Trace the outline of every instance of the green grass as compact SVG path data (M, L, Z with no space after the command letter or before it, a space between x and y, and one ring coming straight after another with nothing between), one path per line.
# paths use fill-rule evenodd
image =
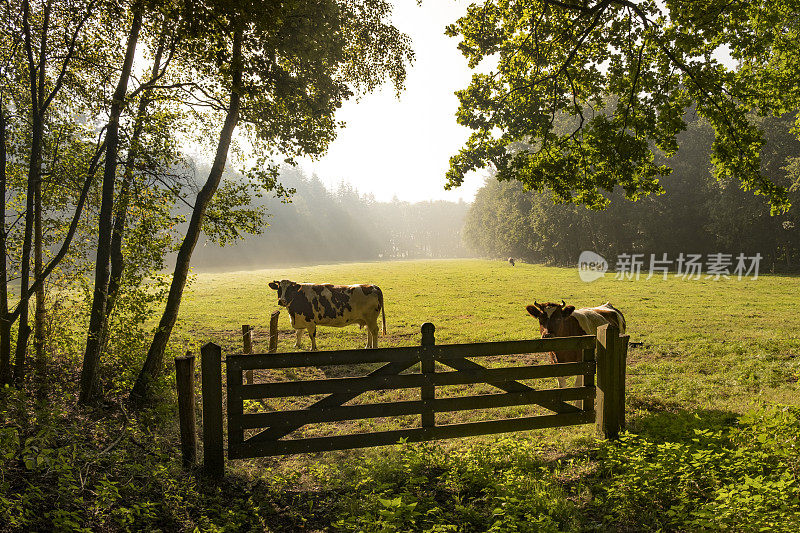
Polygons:
M629 352L628 389L630 405L668 403L694 408L719 409L737 412L768 401L799 405L798 382L800 375L800 313L796 313L800 277L762 274L758 279L698 280L667 279L613 280L611 275L591 283L580 282L576 270L523 264L512 267L505 262L478 260L445 260L325 265L299 268L196 275L182 306L177 336L195 349L207 340L221 344L227 352L239 350L241 323L255 325L255 351L266 351L269 314L278 307L275 292L266 287L269 280L286 278L300 282L375 283L384 290L388 334L379 338L379 346L401 346L419 343L421 323L435 323L437 344L539 338L537 323L524 309L532 301L565 301L578 307L599 305L609 300L625 314L631 340L645 343ZM367 332L354 326L346 328L318 328L318 347L323 350L363 347ZM281 334L279 351L294 351L294 338L286 311L282 312L279 324ZM303 347L310 346L306 335Z
M228 467L236 478L265 484L307 511L297 510L280 515L293 528L313 530L337 524L339 529L362 531L484 531L617 530L661 530L791 528L798 524L798 514L770 504L770 495L798 481L797 462L786 449L797 447L797 414L750 414L738 421L743 413L777 404L800 406L800 314L795 313L800 277L762 274L758 279L698 280L660 279L580 281L577 270L482 260L445 260L348 264L197 275L183 305L178 335L194 348L207 341L219 342L227 353L239 351L241 323L256 325L255 351L266 351L268 316L277 307L275 293L266 286L273 279L342 284L376 283L385 294L388 335L379 337L381 347L418 344L422 322L435 323L437 344L538 338L538 323L524 311L528 303L564 300L580 308L610 301L625 314L631 340L645 345L629 350L626 401L629 433L618 446L597 441L591 425L440 442L231 462ZM357 432L406 427L419 421L405 417L307 427L293 436ZM352 327L318 329L318 346L323 350L362 347L367 332ZM511 408L492 412L468 412L436 416L439 424L526 414ZM311 369L257 375L257 379L306 379L332 376L329 369ZM281 312L279 351L293 351L294 338L286 312ZM358 402L412 398L417 390L365 394ZM545 363L546 355L497 358L495 364ZM298 408L292 401L271 400L248 410ZM490 387L478 385L458 393L492 392ZM336 508L338 519L318 516ZM556 386L554 381L537 383L540 388ZM797 501L795 489L784 500ZM742 484L742 479L754 479L755 485Z
M625 313L631 339L645 344L628 352L627 403L628 430L617 443L598 440L589 425L494 436L227 462L227 477L218 481L181 468L173 375L163 377L160 401L138 412L127 409L119 394L131 385L124 378L102 408L75 406L81 340L72 342L75 355L56 358L41 400L30 390L0 389L0 531L424 531L428 532L653 531L800 531L800 316L795 313L800 277L766 275L756 280L694 281L660 280L580 282L576 270L477 260L452 260L352 264L198 275L186 297L170 351L176 355L214 340L229 354L240 350L241 323L256 325L256 350L265 350L268 315L277 308L275 293L266 286L273 279L341 283L377 283L385 293L388 335L379 339L380 346L417 345L422 322L434 322L438 343L537 338L538 326L523 308L535 299L590 307L610 300ZM343 433L393 428L418 423L416 416L304 428L302 434ZM362 347L367 332L352 328L319 328L318 343L322 350ZM309 368L271 373L261 370L256 379L306 379L333 375L331 368ZM141 353L136 348L103 363L106 373L140 365ZM440 421L462 421L515 414L508 409L498 412L462 412ZM494 364L547 363L541 354L496 357ZM294 337L285 312L281 313L281 351L293 350ZM405 398L419 391L371 392L361 402ZM438 392L492 392L487 385ZM269 400L267 408L287 409L291 401ZM248 409L263 409L259 402L249 402ZM553 378L536 386L555 387Z

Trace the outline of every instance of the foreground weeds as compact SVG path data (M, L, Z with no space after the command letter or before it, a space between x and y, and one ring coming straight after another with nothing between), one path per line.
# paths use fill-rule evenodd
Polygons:
M9 389L3 393L0 435L0 531L482 531L687 531L691 530L796 531L800 528L800 408L776 406L743 414L677 410L670 412L656 408L631 421L631 430L617 442L589 441L565 451L529 433L506 438L394 446L385 448L282 459L229 463L228 475L221 482L181 469L173 409L161 407L130 413L120 401L93 409L75 408L68 395L42 402ZM158 405L170 405L169 397Z

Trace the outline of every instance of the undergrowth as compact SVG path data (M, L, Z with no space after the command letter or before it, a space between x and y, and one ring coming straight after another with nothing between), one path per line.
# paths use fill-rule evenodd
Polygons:
M286 278L378 281L387 296L390 335L381 345L417 344L420 324L435 318L437 343L519 339L538 333L526 318L508 320L524 312L522 305L537 297L562 298L582 304L611 300L625 310L633 339L645 344L629 352L626 392L629 431L614 443L586 438L590 430L565 428L506 436L229 462L226 477L219 481L181 467L173 375L162 376L158 398L148 407L132 411L125 402L148 340L143 301L137 300L126 311L140 327L113 339L99 377L106 403L94 408L76 406L83 328L75 335L59 320L53 325L53 357L45 373L30 377L26 388L0 390L0 531L319 531L352 532L429 531L800 531L800 423L797 318L788 314L779 322L761 310L791 306L795 278L772 276L746 283L616 282L604 279L576 289L572 270L472 262L419 262L313 267L286 272L263 271L222 276L199 283L196 298L185 301L181 334L165 360L211 340L222 343L226 354L240 348L240 323L265 321L272 298L263 286L265 280ZM323 350L363 344L363 331L325 329ZM507 288L502 298L487 298L483 290L463 291L482 278ZM699 316L694 307L673 305L690 297L714 304ZM294 342L283 327L283 348ZM211 305L205 295L214 293L220 303Z
M800 527L800 408L776 406L729 418L679 411L669 423L661 412L632 421L636 432L624 433L618 442L593 441L566 454L543 441L521 436L453 443L404 444L382 449L309 456L301 471L292 472L274 465L230 463L227 478L218 481L181 468L173 410L164 407L170 398L162 398L161 407L130 413L119 400L94 409L71 407L70 394L42 402L8 388L3 394L0 434L0 531L322 531L531 532L538 531L797 531Z

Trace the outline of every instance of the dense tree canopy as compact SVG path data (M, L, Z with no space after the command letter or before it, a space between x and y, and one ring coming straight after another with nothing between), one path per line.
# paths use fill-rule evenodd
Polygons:
M400 92L413 54L408 38L390 23L391 5L384 0L295 0L280 2L209 0L25 0L18 2L2 0L0 4L0 216L5 222L0 245L0 382L12 379L12 325L17 325L14 380L24 383L28 337L33 332L38 361L44 353L46 323L53 318L52 284L58 279L67 279L60 289L85 289L92 301L82 376L81 402L94 399L101 354L116 348L119 330L129 339L133 324L120 319L126 315L141 328L149 303L165 294L142 281L159 273L166 253L182 243L164 317L174 322L195 243L201 232L223 243L260 230L262 213L249 205L252 198L267 192L287 194L277 181L278 165L301 156L323 154L341 124L334 116L345 100L389 82ZM186 147L215 153L205 182L196 179ZM190 207L189 224L177 225L176 205ZM94 287L77 286L94 261ZM246 179L225 181L226 166L242 170ZM35 294L35 324L28 326L29 302ZM159 327L159 334L168 339L169 328Z
M660 259L665 255L673 262L683 253L707 254L724 253L753 255L760 252L765 268L796 269L800 260L800 190L797 186L798 174L795 169L800 143L791 133L792 117L755 121L767 134L761 161L762 173L788 189L793 206L781 216L770 216L770 207L764 198L745 192L731 178L716 181L709 170L714 132L709 123L687 115L687 130L678 135L679 149L669 161L657 154L655 161L673 167L672 175L664 180L665 193L648 197L636 202L627 201L621 191L612 192L609 208L597 212L574 205L555 205L549 191L528 191L517 181L502 182L491 178L478 192L465 224L464 235L469 247L480 254L498 257L514 256L537 262L575 265L582 250L591 250L601 254L613 265L617 254L642 254L648 262L651 254ZM790 168L783 169L786 159L794 162Z
M800 62L800 2L793 0L743 2L726 0L657 1L609 0L489 0L471 5L466 15L448 28L448 35L461 37L459 47L473 68L491 66L491 72L475 74L468 88L459 92L458 121L474 131L462 150L451 159L447 186L459 186L468 171L493 166L499 179L517 179L530 189L550 188L558 199L600 207L606 205L609 194L618 184L630 200L664 190L658 179L670 173L670 167L654 160L653 147L670 156L677 148L676 135L685 129L684 111L691 106L713 127L714 139L711 155L715 177L734 179L744 189L766 196L775 214L789 209L788 190L761 173L760 154L764 136L749 112L770 116L795 111L800 107L800 86L796 83ZM719 58L728 51L736 67Z

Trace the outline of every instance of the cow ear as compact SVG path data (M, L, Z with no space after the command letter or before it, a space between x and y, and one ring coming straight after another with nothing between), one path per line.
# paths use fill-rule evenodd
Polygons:
M571 305L567 306L562 309L562 317L566 318L566 317L570 316L575 309L575 307Z
M268 284L268 285L271 289L276 290L279 288L279 285L277 281L273 281Z
M526 308L527 312L536 318L540 317L542 313L541 312L536 306L532 305L527 305Z

